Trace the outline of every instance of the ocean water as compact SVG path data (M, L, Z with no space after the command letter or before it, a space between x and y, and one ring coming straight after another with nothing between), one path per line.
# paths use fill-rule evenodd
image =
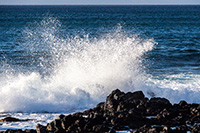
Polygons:
M147 97L166 97L173 103L181 100L185 100L190 103L200 103L200 6L195 6L0 6L0 98L0 112L6 112L13 113L20 112L29 114L34 113L49 112L58 113L63 112L68 113L93 107L98 103L104 101L107 95L113 90L118 88L125 92L130 91L142 90Z

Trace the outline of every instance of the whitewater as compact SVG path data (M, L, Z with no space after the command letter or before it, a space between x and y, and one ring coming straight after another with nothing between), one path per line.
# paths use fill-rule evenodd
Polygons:
M125 92L130 91L143 90L149 97L156 96L168 98L171 102L177 102L181 100L185 100L188 102L199 102L199 75L184 75L186 74L169 75L161 79L157 78L145 73L145 66L142 65L144 53L152 50L157 43L152 39L144 39L136 35L129 35L122 31L120 26L116 27L114 32L105 34L98 38L90 38L88 34L81 37L79 36L69 37L65 40L56 36L55 31L59 29L60 23L58 20L52 18L48 18L37 24L38 26L36 30L30 29L26 29L25 33L30 45L23 46L27 51L25 52L31 55L29 56L39 56L38 66L43 72L33 71L23 72L13 69L7 70L1 73L0 84L1 84L0 93L0 108L1 112L71 112L76 110L87 109L94 106L99 102L104 101L106 96L113 90L118 88ZM181 80L182 76L186 79ZM9 66L9 64L4 64L5 66ZM49 27L50 23L53 27Z
M0 10L4 11L8 10L8 15L2 13L0 16L0 31L0 73L0 118L7 116L16 117L20 119L32 119L32 121L7 123L0 122L0 130L23 128L33 129L39 123L44 125L58 117L61 114L67 114L92 108L100 102L104 102L107 95L117 88L125 92L142 90L147 98L156 97L164 97L170 100L171 103L177 103L181 100L185 100L189 103L199 103L200 88L199 57L199 38L198 31L199 27L195 20L200 20L196 14L197 7L180 8L172 7L152 8L151 6L146 10L147 7L113 7L107 8L101 7L56 7L58 8L47 7L43 8L35 6L31 7L22 7L8 8L0 7ZM185 14L186 9L194 15ZM39 14L37 8L43 9ZM182 17L191 21L183 21ZM19 14L14 13L18 8ZM174 10L178 10L174 16ZM101 12L103 8L106 12ZM168 13L171 15L162 15Z

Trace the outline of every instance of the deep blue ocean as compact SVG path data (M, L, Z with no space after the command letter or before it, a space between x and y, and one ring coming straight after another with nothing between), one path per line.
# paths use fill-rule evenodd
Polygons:
M124 91L128 91L143 90L148 97L155 96L166 97L172 102L177 102L184 99L188 102L200 102L200 5L160 6L137 6L0 6L0 107L1 111L23 111L27 112L36 111L67 111L92 107L97 103L105 100L105 96L109 94L112 90L118 88Z

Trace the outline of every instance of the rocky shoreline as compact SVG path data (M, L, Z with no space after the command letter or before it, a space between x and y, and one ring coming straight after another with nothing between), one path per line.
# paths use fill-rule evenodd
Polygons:
M118 131L128 131L134 133L147 132L152 133L163 132L173 132L175 133L180 132L182 133L187 132L196 133L200 132L200 104L189 104L185 101L181 101L177 104L171 104L166 98L154 97L150 99L145 97L142 91L130 92L126 93L122 92L118 89L116 89L106 98L106 102L99 103L95 108L91 109L85 111L72 114L67 116L61 115L55 120L45 126L37 124L36 130L26 130L22 131L21 129L15 130L9 129L5 131L0 131L7 133L44 133L82 133L95 132L103 132L114 133ZM7 117L1 120L2 121L9 120Z

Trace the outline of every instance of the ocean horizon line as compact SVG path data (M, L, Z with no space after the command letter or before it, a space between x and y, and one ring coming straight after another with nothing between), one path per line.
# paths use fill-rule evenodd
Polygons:
M194 4L3 4L1 5L0 3L0 6L199 6L200 4L196 4L192 3Z

